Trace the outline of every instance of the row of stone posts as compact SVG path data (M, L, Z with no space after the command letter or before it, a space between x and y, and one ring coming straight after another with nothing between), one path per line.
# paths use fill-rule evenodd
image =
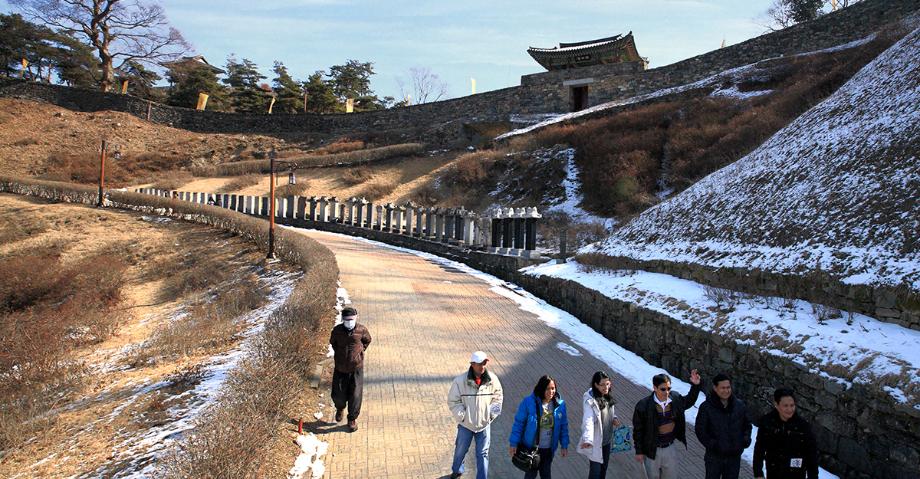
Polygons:
M305 197L290 196L275 199L276 218L324 223L336 223L357 228L363 228L459 246L482 247L492 253L533 258L538 257L536 250L536 221L540 216L536 208L516 208L496 209L487 217L482 217L463 208L422 207L412 202L399 205L393 203L375 204L363 198L353 197L343 201L336 197L320 196ZM269 216L269 198L260 196L168 191L144 188L135 190L140 193L168 197L200 204L209 204L256 216Z

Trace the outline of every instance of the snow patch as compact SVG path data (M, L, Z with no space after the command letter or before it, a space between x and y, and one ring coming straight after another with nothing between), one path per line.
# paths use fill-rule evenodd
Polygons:
M321 441L311 432L306 435L299 435L295 441L301 449L301 452L287 476L288 479L301 479L308 471L311 479L318 479L324 476L325 470L325 465L322 458L327 452L328 448L328 443Z

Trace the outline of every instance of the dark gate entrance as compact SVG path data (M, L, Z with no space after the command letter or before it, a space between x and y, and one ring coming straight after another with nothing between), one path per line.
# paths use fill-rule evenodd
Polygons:
M582 110L588 107L588 86L582 86L572 87L571 91L572 103L572 110L573 112Z

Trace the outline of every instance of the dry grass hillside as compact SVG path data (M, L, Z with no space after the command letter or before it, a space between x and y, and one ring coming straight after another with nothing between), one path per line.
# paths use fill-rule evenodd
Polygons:
M179 426L209 399L201 389L213 381L214 357L238 347L252 320L247 314L271 306L273 285L291 275L279 264L268 270L260 265L265 254L239 237L201 226L134 214L67 204L50 204L28 198L0 194L0 318L0 477L106 477L140 469L151 461L156 438Z

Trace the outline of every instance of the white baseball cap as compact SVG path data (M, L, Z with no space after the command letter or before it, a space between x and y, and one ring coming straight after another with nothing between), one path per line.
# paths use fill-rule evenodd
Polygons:
M476 351L472 353L470 360L471 363L481 363L488 360L489 359L486 353L482 351Z

